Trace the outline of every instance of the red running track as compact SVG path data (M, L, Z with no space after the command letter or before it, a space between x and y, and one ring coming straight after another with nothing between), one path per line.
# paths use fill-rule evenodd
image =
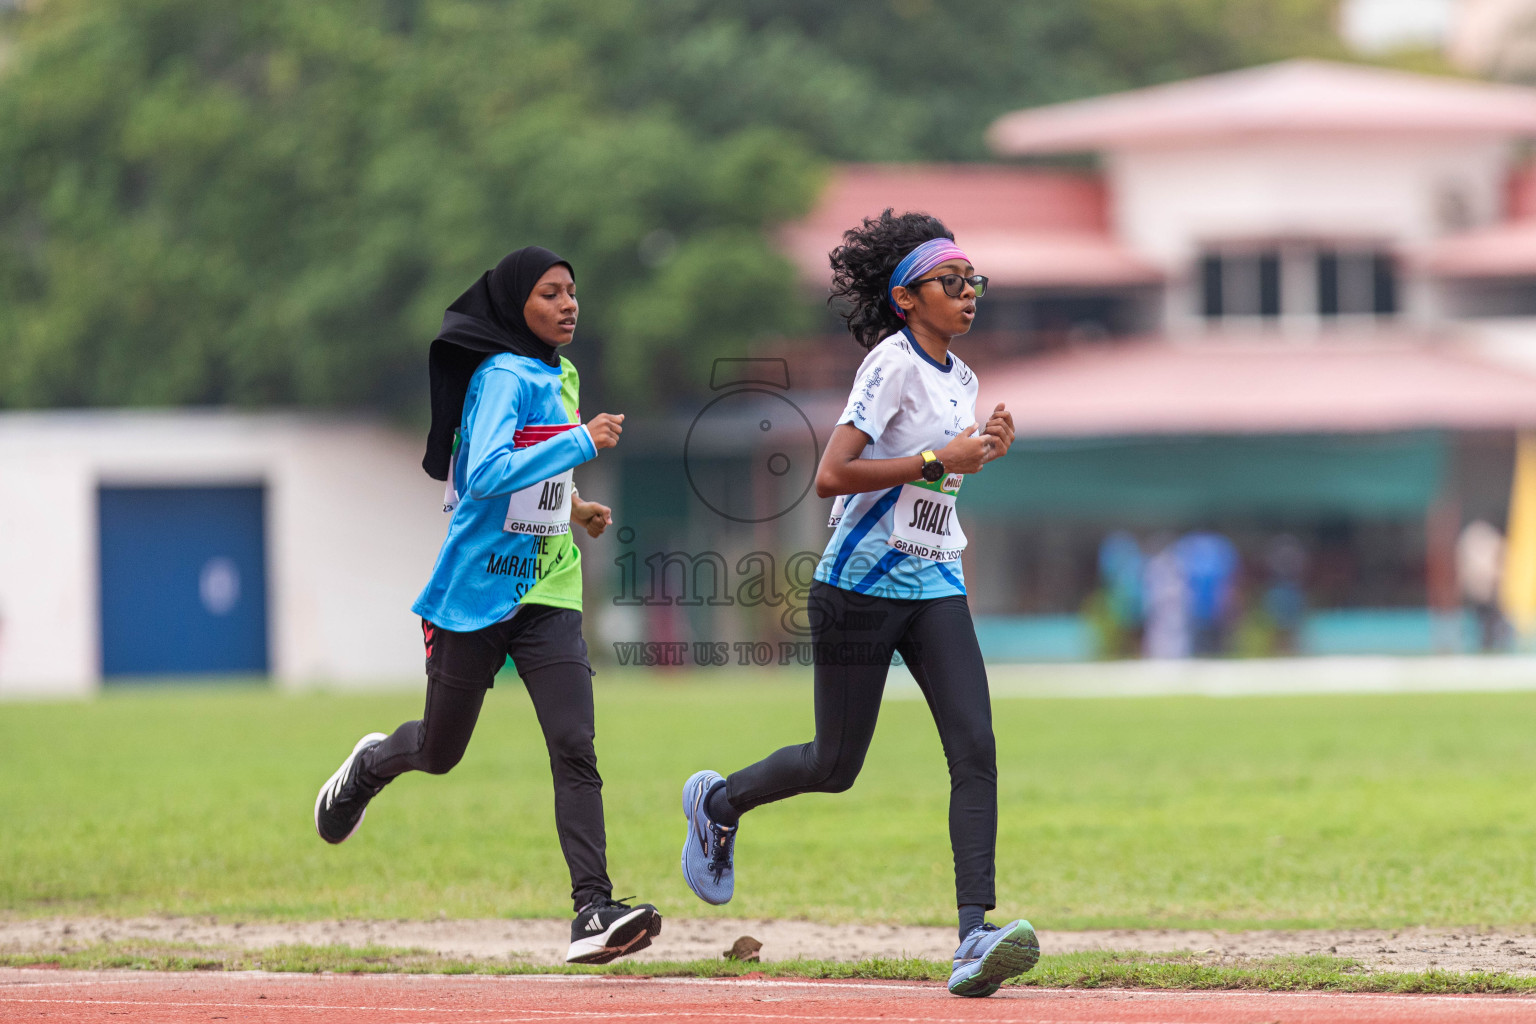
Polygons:
M651 980L611 977L527 977L275 974L240 972L211 974L0 969L0 1021L184 1024L217 1020L258 1024L477 1024L666 1022L850 1022L946 1024L979 1021L1009 1024L1408 1024L1536 1022L1536 999L1493 996L1414 996L1305 993L1100 991L1009 988L988 999L953 998L938 984L761 980Z

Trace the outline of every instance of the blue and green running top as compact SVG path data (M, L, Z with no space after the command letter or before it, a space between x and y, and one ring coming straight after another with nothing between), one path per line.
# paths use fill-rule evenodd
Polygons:
M570 535L568 474L572 468L597 456L591 434L581 425L578 406L579 380L575 367L562 356L558 368L524 356L501 352L484 360L469 382L444 505L453 515L430 580L412 607L415 613L444 628L459 632L478 630L507 618L521 602L578 610L582 604L580 553ZM517 522L518 493L543 495L556 505L544 536Z

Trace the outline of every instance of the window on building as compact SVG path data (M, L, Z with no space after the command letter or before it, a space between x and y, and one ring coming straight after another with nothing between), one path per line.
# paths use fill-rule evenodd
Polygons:
M1211 320L1224 316L1222 258L1216 255L1208 254L1201 259L1201 290L1203 315Z
M1384 253L1371 251L1344 251L1325 249L1316 253L1318 314L1325 317L1344 315L1391 315L1397 313L1397 295L1395 268L1389 256Z
M1084 288L1024 289L995 288L979 305L973 337L994 332L1007 333L1015 338L1008 348L1010 352L1050 350L1070 344L1088 343L1156 330L1161 314L1161 289L1143 286L1092 290Z
M1281 255L1278 249L1254 252L1207 254L1202 262L1203 303L1204 315L1210 318L1233 317L1251 317L1274 318L1281 314Z
M1389 253L1379 250L1292 243L1265 248L1209 251L1201 257L1198 274L1201 313L1208 321L1225 319L1272 320L1284 317L1392 316L1399 311L1396 266Z

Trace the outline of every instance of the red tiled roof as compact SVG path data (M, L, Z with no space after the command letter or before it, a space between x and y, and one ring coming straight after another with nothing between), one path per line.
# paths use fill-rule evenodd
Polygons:
M1077 288L1110 287L1160 283L1164 278L1160 272L1109 237L1082 233L1010 235L999 232L961 232L956 229L958 239L980 273L987 275L995 287L1038 288L1063 287Z
M1536 220L1521 220L1465 234L1443 238L1420 250L1416 262L1432 275L1450 278L1536 277Z
M1009 405L1020 437L1337 432L1361 432L1427 428L1502 429L1536 427L1536 377L1450 348L1421 344L1322 342L1310 344L1224 342L1212 340L1187 344L1150 341L1075 350L998 367L980 375L979 411L989 411L999 400Z
M928 212L944 221L978 269L998 287L1086 286L1152 283L1162 279L1158 271L1123 248L1110 234L1107 191L1097 175L988 165L941 164L839 165L809 217L782 230L783 245L807 279L822 285L829 279L828 253L841 242L843 232L885 209Z
M1506 216L1512 220L1536 218L1536 164L1526 163L1512 170L1506 182Z
M1450 136L1536 136L1536 89L1314 60L1294 60L1116 94L1019 111L995 120L987 136L995 152L1006 155L1091 151L1141 145L1253 136L1292 136L1302 134L1428 134Z

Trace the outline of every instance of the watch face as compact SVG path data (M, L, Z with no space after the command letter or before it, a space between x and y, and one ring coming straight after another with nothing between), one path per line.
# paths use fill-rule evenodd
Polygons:
M922 472L923 478L929 482L933 482L938 480L945 475L945 468L942 461L936 460L925 463Z

